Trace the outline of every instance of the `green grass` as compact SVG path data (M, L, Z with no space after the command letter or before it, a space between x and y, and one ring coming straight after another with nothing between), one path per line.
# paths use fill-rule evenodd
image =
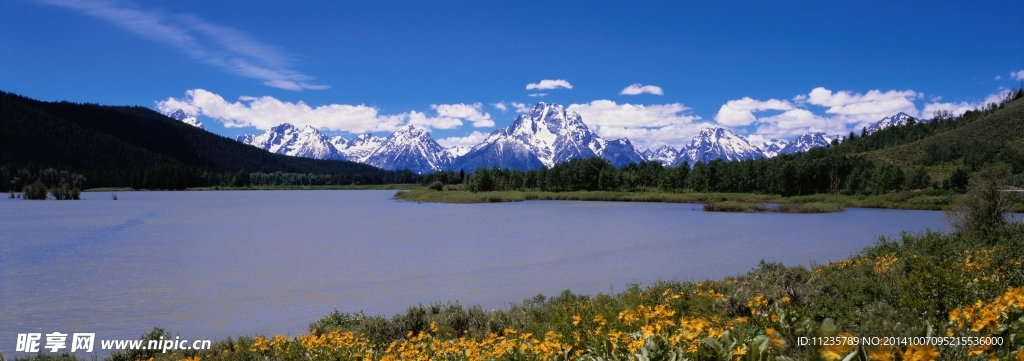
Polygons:
M418 202L451 203L465 204L469 203L514 202L533 200L566 200L589 201L642 202L699 203L737 202L741 203L816 204L812 206L792 206L793 213L817 213L821 211L842 211L836 207L876 208L922 210L945 210L957 196L943 191L906 191L877 195L855 195L823 194L788 197L773 195L741 193L709 193L687 192L680 193L658 192L627 192L589 191L569 192L519 191L471 192L454 188L442 191L429 190L421 186L410 190L396 193L396 199ZM1024 208L1024 204L1018 202L1013 209Z
M707 212L723 212L746 213L758 213L771 211L765 205L757 203L749 203L733 201L726 201L722 202L718 202L704 203L703 210Z
M841 204L833 203L811 202L806 203L792 203L780 204L776 211L782 213L829 213L840 212L846 209Z

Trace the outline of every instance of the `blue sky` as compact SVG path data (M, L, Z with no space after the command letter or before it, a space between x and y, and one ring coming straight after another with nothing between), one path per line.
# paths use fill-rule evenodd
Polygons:
M1024 71L1024 1L961 2L716 2L712 4L597 2L383 2L242 2L174 1L7 0L0 11L0 89L39 99L184 108L197 114L210 130L228 136L257 132L283 122L315 126L330 134L349 136L366 131L382 135L408 122L428 128L443 145L472 144L491 131L506 126L524 106L540 101L560 103L581 114L585 123L606 138L628 137L641 149L663 145L681 146L701 128L723 125L757 141L772 138L792 138L807 130L841 134L900 111L927 118L938 109L961 112L997 98L1001 92L1021 86Z

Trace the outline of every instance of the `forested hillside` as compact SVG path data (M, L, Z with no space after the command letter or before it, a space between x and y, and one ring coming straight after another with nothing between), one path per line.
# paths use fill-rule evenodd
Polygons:
M333 176L333 183L344 184L356 183L369 184L388 182L399 176L395 173L353 162L306 159L273 154L185 124L143 107L109 106L63 102L43 102L0 91L0 192L10 188L18 190L26 178L38 179L41 171L49 169L58 173L79 174L77 186L85 188L100 187L126 187L156 189L180 189L197 186L211 186L234 182L238 173L262 172L309 173Z

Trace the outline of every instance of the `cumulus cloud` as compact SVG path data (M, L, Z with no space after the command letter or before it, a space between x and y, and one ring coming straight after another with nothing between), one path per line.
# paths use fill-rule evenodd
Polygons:
M435 140L441 145L446 148L450 148L454 146L469 146L471 147L481 143L487 138L488 134L477 131L473 131L471 134L461 137L449 137Z
M654 85L642 85L638 83L635 83L623 89L620 93L620 95L634 95L645 94L662 95L664 94L662 88Z
M431 105L431 108L436 111L439 117L443 117L463 119L472 122L474 127L493 127L495 124L489 113L482 112L482 103L466 104L451 104Z
M996 75L994 80L1000 80L1002 79L1000 75ZM1011 75L1013 75L1012 72Z
M514 107L516 112L519 113L525 113L529 111L530 107L526 104L518 102L510 102L510 104Z
M877 120L899 112L903 112L916 117L918 113L913 101L924 96L911 90L900 91L892 90L884 92L877 90L871 90L863 94L844 91L833 92L823 87L819 87L812 90L806 97L806 103L826 107L825 113L843 116L852 122L867 119Z
M992 103L997 104L1006 98L1010 91L1009 89L1001 87L998 92L990 94L983 100L975 102L939 102L937 98L932 102L925 105L922 112L922 116L926 118L930 118L935 116L938 111L948 111L954 116L958 116L968 111L985 107Z
M845 123L837 120L819 116L806 109L795 108L778 114L759 119L756 129L750 139L786 139L800 135L806 132L824 132L831 135L842 135L849 131Z
M844 134L853 129L859 129L883 118L901 112L917 117L919 113L913 101L923 98L923 94L908 90L901 91L893 90L886 91L872 90L865 93L857 93L849 91L834 92L821 86L805 94L799 94L790 101L774 99L763 101L745 97L741 99L728 101L720 109L714 120L720 125L730 127L740 127L753 126L755 131L749 135L751 139L791 138L809 131L816 132L822 131L834 135ZM823 107L826 115L820 116L811 111L810 107ZM759 116L755 113L772 110L782 112L769 116Z
M188 90L183 98L169 98L155 103L159 111L167 113L180 109L195 115L204 115L222 123L228 128L252 126L262 131L284 123L290 123L297 126L311 126L318 129L358 134L370 132L390 132L405 124L437 129L453 129L463 125L463 120L471 122L477 127L489 127L495 125L489 114L482 112L482 104L447 104L431 105L434 115L415 111L389 115L380 113L378 109L364 105L331 104L312 107L302 102L285 102L269 96L256 97L246 96L240 97L238 101L230 102L219 95L203 89Z
M212 65L240 76L260 80L265 85L277 88L296 91L307 89L328 89L328 85L314 84L312 77L292 69L292 57L282 52L278 47L260 42L240 30L208 22L198 17L190 15L165 13L139 9L122 2L95 0L37 0L41 3L68 8L105 21L139 36L173 46L195 60Z
M790 110L795 107L787 101L783 100L771 99L767 101L759 101L748 97L737 100L730 100L726 104L722 105L715 117L716 122L725 126L744 126L749 125L757 119L752 112L771 110Z
M563 79L554 80L548 79L544 79L537 83L531 83L526 86L526 90L548 90L560 88L571 89L573 88L571 84L567 81Z
M701 121L700 117L689 113L690 109L680 103L647 105L633 104L619 104L610 100L596 100L586 104L571 104L566 110L578 113L586 124L602 137L610 139L627 138L640 150L657 148L663 145L670 145L677 148L684 144L688 144L695 135L702 129L713 125Z
M532 94L528 94L528 96L533 97L543 97L549 95L546 93L530 93Z
M1020 70L1020 71L1010 73L1011 77L1015 80L1019 80L1024 81L1024 70Z
M508 106L505 105L504 102L499 102L497 103L493 103L492 106L497 109L503 111L501 112L505 112L508 110Z

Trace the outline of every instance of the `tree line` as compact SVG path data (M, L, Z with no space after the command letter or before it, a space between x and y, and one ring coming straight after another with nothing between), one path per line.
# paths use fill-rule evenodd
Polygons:
M845 194L879 194L893 191L935 188L963 191L969 178L967 171L960 170L941 182L932 180L922 167L906 171L895 165L877 165L862 157L829 155L824 157L784 156L766 159L726 162L719 160L695 163L692 168L684 162L674 167L666 167L655 161L634 163L618 168L602 158L576 159L547 168L525 171L497 168L479 168L465 178L465 184L470 191L479 192L486 191L533 190L559 192L564 191L648 191L681 192L686 191L775 194L790 196L824 193ZM441 181L447 179L454 184L461 183L457 177L435 174L432 178Z
M66 186L70 188L87 189L105 187L147 190L180 190L199 187L297 186L355 185L366 184L415 183L421 179L403 172L375 172L330 174L274 172L269 173L240 171L234 172L226 172L194 167L171 165L164 165L138 169L132 168L121 170L94 170L82 172L72 172L68 170L57 170L53 168L40 169L30 166L21 167L12 163L0 167L0 192L20 192L27 186L38 182L47 189L61 189Z

